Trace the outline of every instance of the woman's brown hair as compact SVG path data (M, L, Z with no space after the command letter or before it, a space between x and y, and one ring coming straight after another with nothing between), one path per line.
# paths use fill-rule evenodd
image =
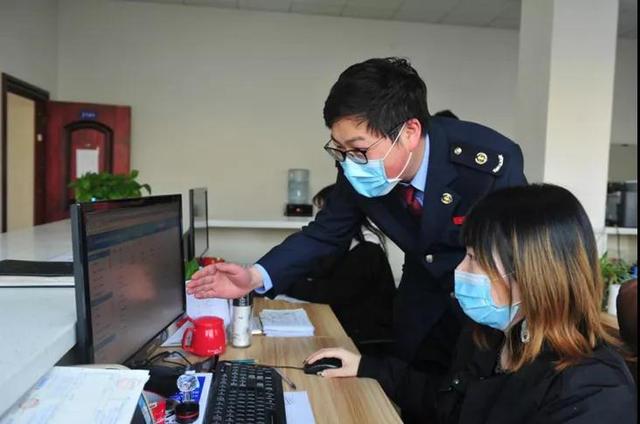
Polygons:
M521 313L526 321L530 341L522 343L519 336L507 333L506 346L510 359L508 369L514 371L535 360L546 345L559 357L555 367L559 370L576 363L590 355L597 344L603 342L618 344L604 329L600 308L602 302L603 288L594 233L588 218L580 202L565 188L547 184L541 184L504 189L490 194L477 204L467 216L462 235L464 245L473 249L476 259L493 281L501 281L501 277L493 256L499 257L508 276L519 285L521 296Z

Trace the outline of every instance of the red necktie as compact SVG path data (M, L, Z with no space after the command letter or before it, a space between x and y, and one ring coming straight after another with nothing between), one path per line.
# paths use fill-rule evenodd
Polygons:
M410 186L403 187L403 198L408 210L412 216L416 217L420 217L422 214L422 206L416 196L416 189L412 185L408 185Z

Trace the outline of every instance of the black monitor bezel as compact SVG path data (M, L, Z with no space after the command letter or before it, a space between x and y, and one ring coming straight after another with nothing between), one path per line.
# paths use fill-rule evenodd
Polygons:
M176 195L151 196L140 198L111 200L72 204L70 207L73 253L75 292L77 317L76 322L76 341L75 354L76 362L90 364L95 363L90 304L90 296L88 288L89 279L87 263L86 229L84 219L86 213L104 208L106 204L110 205L109 209L115 209L133 206L147 206L162 203L172 203L178 201L178 221L180 238L183 234L182 223L182 195ZM156 340L162 337L168 328L184 317L186 312L186 291L182 289L182 311L160 331L148 340L141 344L139 349L121 363L124 364L129 362L151 344L156 344ZM181 276L185 274L183 243L180 241L180 258ZM178 281L177 284L183 285L185 281Z
M200 259L208 252L210 247L209 240L210 234L208 220L208 189L205 187L197 187L189 189L189 259L197 258ZM206 244L205 250L199 254L196 252L195 235L196 228L195 227L194 204L194 193L197 191L203 191L205 200Z

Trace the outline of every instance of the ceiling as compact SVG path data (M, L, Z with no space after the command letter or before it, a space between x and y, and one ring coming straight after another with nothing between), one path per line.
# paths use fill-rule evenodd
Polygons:
M186 6L206 6L237 9L347 17L453 25L517 29L520 22L521 0L126 0L160 3L182 4ZM620 0L619 37L637 39L637 0Z

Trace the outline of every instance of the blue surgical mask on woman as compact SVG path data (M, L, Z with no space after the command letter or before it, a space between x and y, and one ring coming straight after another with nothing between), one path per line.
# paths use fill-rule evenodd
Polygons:
M400 181L400 177L407 167L410 161L412 155L412 151L403 168L400 172L397 177L391 179L386 176L386 172L384 166L384 161L391 151L398 140L405 126L404 123L391 146L382 159L370 160L365 164L357 164L347 157L341 164L346 177L357 192L366 197L376 197L388 194L396 185Z
M519 301L517 304L500 306L496 305L491 294L491 283L489 277L485 275L465 272L456 270L454 274L455 296L464 312L468 316L477 323L491 327L503 331L508 328L519 309Z

